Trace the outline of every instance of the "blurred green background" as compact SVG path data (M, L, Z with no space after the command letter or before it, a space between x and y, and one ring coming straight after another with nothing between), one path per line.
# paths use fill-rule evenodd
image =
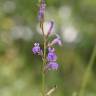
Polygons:
M0 96L40 96L41 86L41 68L42 62L40 57L38 56L34 56L32 52L31 51L32 45L33 47L34 42L40 42L42 47L43 43L42 36L40 32L40 30L38 26L38 13L39 1L37 0L0 0ZM61 37L63 42L63 46L61 47L56 46L56 51L58 55L58 62L60 66L59 70L57 71L51 71L47 74L46 79L46 85L50 88L56 84L58 86L56 91L55 91L53 96L72 96L73 93L79 91L81 84L83 75L92 54L93 48L96 43L96 0L46 0L47 5L46 14L46 21L48 21L52 20L55 22L54 33L58 33ZM96 96L96 62L96 57L94 63L94 64L92 69L90 78L89 78L85 93L86 93L86 96ZM55 36L51 37L53 36L50 37L51 39Z

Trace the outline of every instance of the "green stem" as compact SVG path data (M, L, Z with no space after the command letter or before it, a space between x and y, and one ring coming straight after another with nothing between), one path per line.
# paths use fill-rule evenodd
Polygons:
M90 59L89 61L88 68L87 66L86 70L84 74L83 81L81 85L81 90L80 88L79 96L84 96L84 92L88 81L88 79L90 75L92 67L93 66L96 54L96 45L95 45Z
M44 46L43 59L42 72L42 96L45 96L45 73L44 70L45 72L46 59L46 52L47 44L46 46L47 40L45 34L44 36L43 24L42 22L41 26L41 30L42 28L44 42Z

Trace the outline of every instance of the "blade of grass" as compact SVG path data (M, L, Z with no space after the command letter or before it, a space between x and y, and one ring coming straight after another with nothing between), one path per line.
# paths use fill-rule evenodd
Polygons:
M93 66L96 55L96 44L93 49L93 51L91 57L89 61L88 67L86 69L83 77L83 81L82 82L80 91L78 96L84 96L84 92L89 78L91 72L92 66Z

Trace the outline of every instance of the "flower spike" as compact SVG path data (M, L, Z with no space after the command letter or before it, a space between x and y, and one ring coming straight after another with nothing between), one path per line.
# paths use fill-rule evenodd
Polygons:
M38 18L40 22L44 21L44 16L46 5L45 0L41 0L40 8L39 9Z

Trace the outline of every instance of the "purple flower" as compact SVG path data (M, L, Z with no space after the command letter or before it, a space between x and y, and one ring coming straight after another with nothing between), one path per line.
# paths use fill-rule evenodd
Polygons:
M57 55L55 53L55 49L53 48L49 48L49 52L47 56L47 60L50 61L56 61L57 59Z
M55 52L55 48L53 48L49 47L48 50L50 52Z
M57 59L57 55L55 53L49 52L47 58L48 61L56 61Z
M32 47L32 52L35 54L40 54L42 50L40 48L39 43L35 43L33 49Z
M50 62L46 65L46 69L51 70L57 70L59 66L56 62Z
M41 0L41 2L39 10L38 17L39 21L42 21L44 18L45 6L46 8L45 0Z
M51 35L52 31L53 32L52 28L53 30L53 21L45 21L47 22L43 22L43 27L44 35L47 36Z
M46 35L50 35L52 31L54 23L53 21L50 21L50 27L48 31L48 34Z
M51 42L51 46L56 44L61 46L62 44L61 39L57 37L58 38L56 38Z
M53 40L52 42L47 45L50 47L51 47L56 44L60 46L62 46L62 42L59 36L57 35L58 36L54 39Z

